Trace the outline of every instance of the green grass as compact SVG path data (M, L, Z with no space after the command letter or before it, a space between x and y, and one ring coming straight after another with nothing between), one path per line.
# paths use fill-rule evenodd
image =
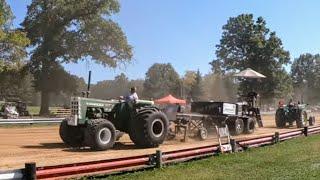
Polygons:
M246 179L320 179L320 135L314 135L316 136L303 137L277 144L273 146L269 146L261 148L251 149L245 152L232 154L226 154L205 159L169 166L159 169L148 170L116 176L107 177L107 179L140 179L144 180L155 179L161 179L165 180L176 179Z
M27 106L27 109L31 115L38 115L40 111L40 106Z
M39 115L40 110L40 106L27 106L27 109L31 115ZM51 110L55 108L59 108L57 107L49 107L49 110Z

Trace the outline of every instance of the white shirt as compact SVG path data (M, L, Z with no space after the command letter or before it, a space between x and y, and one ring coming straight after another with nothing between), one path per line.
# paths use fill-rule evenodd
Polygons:
M125 101L128 101L126 102L130 101L134 101L139 99L137 93L135 92L133 93L128 93L130 94L125 97Z

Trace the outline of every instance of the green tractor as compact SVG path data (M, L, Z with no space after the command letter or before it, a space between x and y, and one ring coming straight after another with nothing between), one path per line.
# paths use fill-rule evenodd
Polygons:
M71 147L83 147L88 146L93 150L104 150L112 148L114 144L120 137L124 133L128 133L131 139L136 146L145 148L156 147L163 143L167 135L169 123L165 114L159 111L152 101L140 100L133 102L128 102L116 100L101 100L92 98L78 97L71 97L71 116L62 122L60 126L60 136L64 143Z
M301 128L310 125L308 126L313 126L315 123L315 117L313 116L308 116L306 109L307 104L297 104L287 105L279 104L279 106L276 112L275 119L275 121L277 128L284 128L286 125L286 123L289 123L290 126L293 125L293 122L296 122L297 128Z

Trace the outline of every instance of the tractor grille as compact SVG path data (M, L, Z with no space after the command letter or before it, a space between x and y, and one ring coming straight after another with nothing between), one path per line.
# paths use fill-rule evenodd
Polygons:
M71 115L75 116L78 115L79 104L78 101L71 101Z

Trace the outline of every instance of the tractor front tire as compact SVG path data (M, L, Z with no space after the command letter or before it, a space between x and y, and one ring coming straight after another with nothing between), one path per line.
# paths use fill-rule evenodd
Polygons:
M80 127L75 126L71 126L67 124L67 121L62 121L60 125L59 134L61 138L65 144L71 147L80 147L83 145L84 139L84 133L82 128Z
M114 126L109 120L103 119L94 119L88 122L86 137L86 142L89 147L93 150L100 151L109 149L113 147L116 139L116 130Z
M235 119L236 120L230 122L227 124L230 130L230 134L235 136L238 135L242 134L244 131L244 123L242 119L239 118Z
M135 117L131 120L131 123L129 133L130 138L134 143L135 145L139 147L146 148L156 147L163 143L166 138L168 133L169 123L167 116L163 113L151 107L149 108L144 108L138 111L138 112Z
M245 125L244 128L244 133L248 134L252 134L253 133L255 129L255 125L256 121L252 118L248 118L244 124Z
M305 111L301 111L297 120L296 121L297 128L302 128L306 125L307 117L307 112Z
M275 118L276 127L279 128L284 128L286 124L285 115L285 113L283 109L277 109L276 113Z

